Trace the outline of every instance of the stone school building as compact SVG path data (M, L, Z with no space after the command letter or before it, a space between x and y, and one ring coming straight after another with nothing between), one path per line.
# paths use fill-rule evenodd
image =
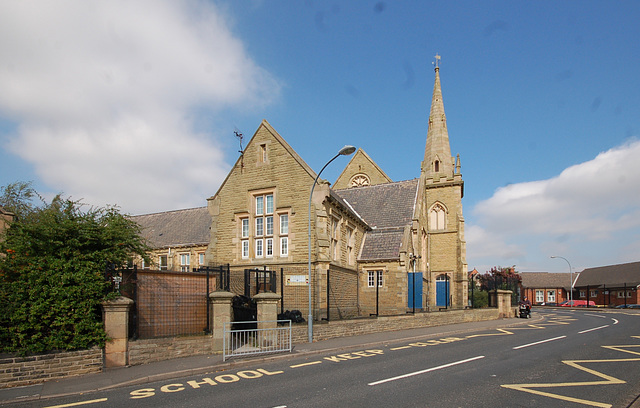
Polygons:
M277 283L276 293L283 291L285 308L300 310L305 317L309 314L307 298L310 284L312 296L311 307L314 320L366 316L377 312L381 315L403 314L411 310L438 310L442 308L463 308L468 304L466 251L462 205L463 184L459 155L455 160L451 153L438 67L437 66L423 160L415 166L421 170L415 179L393 182L362 148L356 151L334 184L319 179L310 198L311 189L317 174L267 121L264 119L216 193L206 201L210 223L209 242L204 248L199 237L183 237L198 247L192 250L187 244L172 252L175 256L190 253L189 260L184 256L171 262L180 267L229 264L233 281L249 268L276 271L279 280L283 273L282 285ZM136 217L148 233L157 232L164 213L174 221L179 214L170 212ZM311 260L311 282L307 279L309 256ZM181 210L202 215L203 209ZM162 250L169 253L166 241Z

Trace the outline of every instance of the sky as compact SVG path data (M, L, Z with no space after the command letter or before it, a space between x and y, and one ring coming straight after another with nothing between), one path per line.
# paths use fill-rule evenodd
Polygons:
M495 266L515 266L518 271L568 272L569 264L550 255L563 256L574 270L640 260L640 24L640 2L634 1L375 1L123 0L95 1L69 0L39 1L0 1L0 186L27 180L45 197L60 193L94 206L118 205L124 213L139 214L202 206L215 193L239 155L240 145L233 132L243 133L245 145L265 118L317 172L346 143L363 149L395 182L420 177L434 77L434 55L441 55L440 74L452 155L460 154L465 187L463 200L468 267L484 272ZM341 157L324 170L322 177L334 182L349 160Z

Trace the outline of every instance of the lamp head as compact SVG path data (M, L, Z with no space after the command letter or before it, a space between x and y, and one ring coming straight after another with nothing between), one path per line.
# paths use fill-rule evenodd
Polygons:
M356 148L355 147L350 145L346 145L337 153L340 155L350 155L355 152Z

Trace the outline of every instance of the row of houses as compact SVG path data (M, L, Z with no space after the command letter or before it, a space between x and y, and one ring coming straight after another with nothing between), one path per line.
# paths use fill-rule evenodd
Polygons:
M569 299L578 300L592 301L597 305L613 307L621 305L640 304L640 261L628 263L589 268L585 269L581 272L570 275L569 273L522 272L521 297L527 296L534 304L542 305L547 304L558 304Z

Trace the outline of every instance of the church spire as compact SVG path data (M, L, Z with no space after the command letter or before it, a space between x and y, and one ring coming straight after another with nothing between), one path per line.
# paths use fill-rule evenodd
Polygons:
M424 159L422 166L422 173L426 173L430 177L436 176L447 177L452 177L454 173L454 163L451 154L441 87L439 73L440 56L436 54L434 63L435 67L435 80L432 99Z

